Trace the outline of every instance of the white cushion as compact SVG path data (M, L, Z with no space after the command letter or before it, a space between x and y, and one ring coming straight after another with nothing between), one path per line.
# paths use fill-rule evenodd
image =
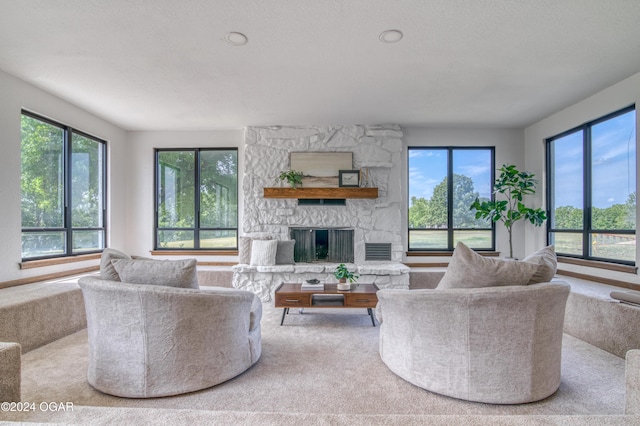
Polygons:
M624 303L632 304L633 305L640 306L640 292L628 291L613 291L609 294L611 298L618 300Z
M252 243L250 266L271 266L275 265L276 256L278 241L276 240L254 240Z
M527 284L532 284L551 281L555 275L557 270L557 257L554 250L554 246L550 245L541 249L526 257L521 261L539 265L533 276Z
M533 263L484 257L470 249L463 242L458 242L444 276L438 285L436 289L469 288L475 288L499 286L527 285L538 270L538 265Z
M239 264L250 264L252 243L253 240L269 240L273 239L269 236L262 237L239 237L238 242Z
M197 262L195 259L175 260L132 260L116 259L111 262L119 275L122 282L134 284L143 284L164 286L186 288L199 288L197 280Z
M100 276L102 280L120 281L120 278L116 270L112 264L111 261L115 259L120 259L131 260L130 256L118 250L110 248L105 248L101 256L100 271Z

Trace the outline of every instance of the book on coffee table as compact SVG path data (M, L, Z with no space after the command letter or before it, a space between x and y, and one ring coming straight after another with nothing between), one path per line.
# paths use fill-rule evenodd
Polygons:
M301 290L324 290L324 283L317 283L313 284L305 282L304 281L301 285Z

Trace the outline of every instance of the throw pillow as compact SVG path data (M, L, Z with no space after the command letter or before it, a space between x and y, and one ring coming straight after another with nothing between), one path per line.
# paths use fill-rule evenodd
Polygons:
M239 237L238 242L239 264L249 264L251 259L252 245L252 240L269 240L272 238L269 236L265 237Z
M114 259L112 263L120 277L121 281L126 283L156 285L174 287L199 289L197 280L196 259L174 260L134 260Z
M294 264L294 252L295 240L287 240L283 241L277 241L276 259L275 261L276 265L287 264Z
M239 264L249 264L251 256L251 249L252 239L249 237L239 237L238 242L238 248Z
M277 240L254 240L252 243L250 266L271 266L275 265L276 254L278 242Z
M527 284L532 284L544 282L549 282L554 277L557 270L557 257L554 250L554 246L550 245L539 250L523 259L522 262L526 262L534 264L538 266L537 270Z
M623 303L631 304L636 306L640 306L640 292L620 291L614 291L610 293L610 297Z
M112 264L111 261L115 259L123 259L130 260L131 258L130 256L118 250L110 248L105 248L102 253L101 257L100 268L100 276L102 280L120 281L120 278L116 270Z
M527 285L539 267L532 263L483 257L469 248L465 244L458 242L444 276L438 285L436 289L469 288L475 288L499 286Z

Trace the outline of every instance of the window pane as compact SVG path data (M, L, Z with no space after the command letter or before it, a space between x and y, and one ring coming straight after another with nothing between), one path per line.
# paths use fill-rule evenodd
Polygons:
M409 247L413 249L439 249L448 250L448 231L446 230L441 231L425 230L409 230Z
M82 231L73 231L72 235L73 247L73 253L75 254L90 251L95 251L104 248L104 234L102 230L84 230Z
M468 247L476 249L492 249L492 234L491 230L470 230L468 231L454 231L454 246L460 241L467 245Z
M181 231L169 230L158 230L157 243L159 248L180 249L185 249L194 248L194 231L180 230Z
M636 236L628 234L597 233L595 234L591 234L591 256L595 257L631 261L635 261L636 251Z
M583 132L579 131L555 140L550 143L551 155L551 161L552 203L553 209L550 226L554 229L583 229Z
M411 149L409 153L409 193L410 203L408 219L410 229L423 229L444 228L448 227L447 216L447 149ZM422 245L412 246L410 238L410 248L422 248ZM447 248L446 239L442 248Z
M22 114L21 123L21 196L22 228L57 228L64 227L64 175L63 158L64 132L61 128Z
M578 233L566 233L550 233L550 244L554 245L556 253L575 255L582 255L582 234Z
M26 258L52 256L66 254L66 233L63 231L52 231L48 232L22 232L22 257Z
M102 144L89 138L75 134L72 134L72 143L71 174L72 184L71 188L72 208L72 227L103 227L103 182L102 176L103 164L103 153Z
M491 228L491 221L475 218L475 211L470 209L471 204L478 198L482 201L489 201L491 197L492 187L491 175L492 167L491 151L486 149L461 149L453 151L453 228ZM492 247L490 243L482 247Z
M631 230L636 229L635 216L636 201L635 122L635 110L626 113L592 126L592 230L614 230L618 229Z
M237 228L237 151L206 151L202 150L200 156L200 226L207 228Z
M194 167L195 157L195 151L164 151L158 153L158 178L158 227L163 228L172 227L176 228L187 227L193 228L195 224L195 202L194 198L195 182L195 171ZM165 240L159 240L158 244Z
M229 248L233 248L237 247L237 231L226 230L228 231L200 231L200 248L219 249Z

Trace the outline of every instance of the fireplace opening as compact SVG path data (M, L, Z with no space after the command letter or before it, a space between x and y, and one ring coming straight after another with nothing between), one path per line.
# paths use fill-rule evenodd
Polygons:
M290 238L296 241L294 248L294 262L321 262L350 263L354 263L354 231L351 229L342 229L290 228Z

